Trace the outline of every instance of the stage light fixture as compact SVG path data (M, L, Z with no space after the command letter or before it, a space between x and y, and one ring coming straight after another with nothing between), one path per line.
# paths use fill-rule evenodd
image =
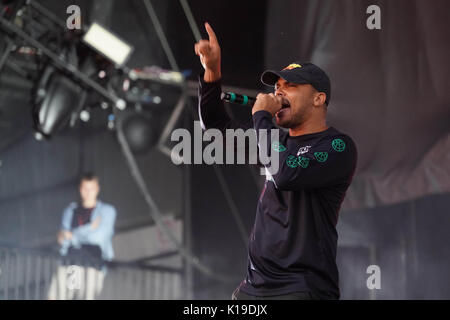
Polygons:
M46 138L50 137L64 126L65 126L70 119L72 113L78 111L81 103L80 99L83 89L78 85L64 75L56 71L51 67L45 68L45 70L38 85L35 89L34 99L33 114L34 129Z
M94 22L83 37L83 41L98 52L103 55L110 60L115 63L116 66L123 66L129 58L133 50L133 47L96 22Z
M177 103L183 91L184 79L181 73L160 68L156 66L150 66L140 69L134 69L129 72L128 77L123 80L122 85L117 90L121 89L123 98L131 104L134 103L140 105L150 111L160 112L166 110L172 110Z
M150 115L146 113L133 113L125 116L123 120L123 126L122 126L125 137L129 145L131 150L136 154L143 154L150 150L154 146L157 141L158 136L154 128L154 124Z

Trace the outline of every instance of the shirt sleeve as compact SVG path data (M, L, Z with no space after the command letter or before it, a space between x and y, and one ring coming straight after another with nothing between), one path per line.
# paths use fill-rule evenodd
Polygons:
M247 159L256 159L256 164L260 165L260 161L258 155L257 148L251 148L249 144L252 140L256 141L256 134L253 129L253 122L251 117L248 122L244 123L231 119L226 110L223 102L221 98L222 89L220 80L215 82L204 82L202 74L199 78L199 116L201 124L203 130L214 129L218 129L226 137L226 130L230 129L236 131L241 130L247 134L248 139L242 144L235 143L235 141L225 141L227 150L233 149L235 155L243 155ZM250 129L252 130L250 132L246 131Z
M104 211L101 216L101 221L97 230L98 230L108 236L112 236L114 233L114 227L117 215L116 210L113 206L108 206Z
M356 167L357 155L356 147L351 138L346 135L342 134L333 136L325 136L309 148L308 151L302 154L298 154L299 146L284 146L275 150L271 147L269 152L277 152L279 156L279 167L277 172L270 172L273 181L278 189L283 190L292 190L322 188L340 184L350 183L353 174ZM258 111L253 117L255 128L257 130L258 142L260 142L259 129L273 129L270 112L262 111ZM268 133L264 138L269 140L266 145L273 146L274 141L270 141L271 137Z
M96 243L100 243L111 237L114 233L114 226L116 218L116 212L115 208L111 206L107 206L103 204L102 210L100 214L100 224L96 229L92 229L92 222L88 224L79 227L73 230L73 236L78 242L83 243L90 243L94 244Z
M199 116L203 130L214 128L224 131L227 129L237 129L239 128L245 130L252 127L252 121L250 120L246 123L241 123L231 119L226 110L223 102L221 99L222 88L221 90L221 81L209 82L204 82L202 74L199 78L199 91L198 95L199 99Z

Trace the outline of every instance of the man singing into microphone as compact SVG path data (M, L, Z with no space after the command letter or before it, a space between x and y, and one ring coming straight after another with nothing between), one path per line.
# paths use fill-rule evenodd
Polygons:
M326 124L326 118L331 89L329 78L323 70L313 64L295 62L280 71L265 71L260 79L264 84L274 87L274 93L258 95L252 110L253 126L257 134L258 144L263 137L258 133L262 129L274 129L273 118L278 126L288 128L288 132L280 131L279 141L268 141L271 151L279 154L279 168L277 172L267 172L265 185L258 202L256 217L249 243L247 275L234 292L233 299L339 299L340 295L336 261L337 237L336 225L340 208L356 168L357 152L355 144L349 136ZM214 128L225 129L246 127L230 119L221 100L221 50L215 34L210 25L205 23L210 40L201 40L195 44L195 51L205 69L204 75L200 77L199 94L199 109L200 119L205 129ZM264 139L272 140L269 133Z

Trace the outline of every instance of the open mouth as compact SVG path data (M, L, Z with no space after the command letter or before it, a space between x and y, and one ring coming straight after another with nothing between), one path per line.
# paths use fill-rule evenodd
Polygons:
M283 98L282 103L281 109L276 113L277 118L278 117L279 117L283 116L281 115L285 110L290 109L290 103L287 99Z
M282 103L282 109L289 108L290 108L290 103L287 99L283 98Z

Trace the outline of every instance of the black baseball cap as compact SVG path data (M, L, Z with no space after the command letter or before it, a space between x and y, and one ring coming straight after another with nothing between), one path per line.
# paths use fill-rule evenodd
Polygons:
M280 71L267 70L262 74L261 79L262 83L269 86L274 86L280 77L281 78L291 83L302 84L310 84L318 91L326 94L326 105L328 105L331 97L331 87L330 80L326 73L319 67L311 63L303 63L295 62Z

